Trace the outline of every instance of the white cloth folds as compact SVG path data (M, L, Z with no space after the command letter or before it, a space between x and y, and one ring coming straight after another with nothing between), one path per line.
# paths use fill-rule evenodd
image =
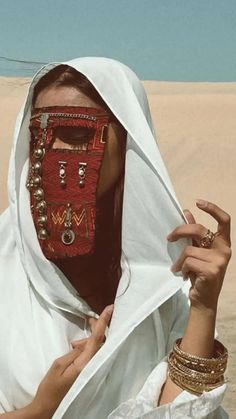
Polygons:
M181 289L183 284L182 278L172 273L169 268L187 244L187 240L181 240L177 243L167 244L166 236L178 225L186 221L177 199L157 146L146 96L144 89L134 73L124 65L111 59L89 57L77 59L66 63L85 75L92 83L128 132L127 143L122 230L122 274L115 302L115 307L106 342L84 369L54 414L54 418L86 419L151 418L224 417L216 411L225 392L225 385L199 398L184 392L170 405L155 407L160 389L166 378L166 362L162 361L176 338L183 334L188 314L187 298ZM29 136L28 128L33 88L42 75L60 63L53 63L42 68L32 81L26 101L17 119L8 179L9 195L9 209L0 217L0 293L1 297L0 314L1 334L0 357L0 408L2 412L21 408L33 399L39 383L54 360L69 351L71 340L84 338L88 333L85 315L97 316L81 298L71 284L54 265L44 258L38 243L30 211L29 195L25 185L28 168ZM195 416L201 410L205 416ZM214 416L208 416L215 410Z

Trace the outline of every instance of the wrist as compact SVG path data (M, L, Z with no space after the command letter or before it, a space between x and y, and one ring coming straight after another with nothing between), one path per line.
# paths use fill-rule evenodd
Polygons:
M213 331L215 331L216 318L217 314L217 308L216 306L208 307L201 305L190 305L190 310L189 317L190 321L194 323L197 327L197 324L201 329L204 334L204 330L210 332L210 328L212 331L212 335L214 334Z
M210 303L204 304L199 302L193 301L190 300L190 311L195 314L201 316L201 315L203 316L216 317L217 309L217 301L211 301Z
M29 414L29 418L32 419L51 419L54 412L47 410L46 410L44 406L42 406L38 405L33 399L32 403L27 406L27 410Z
M216 307L207 307L203 305L195 304L190 306L189 318L187 326L181 342L181 349L188 353L193 354L199 356L210 358L212 356L214 344L215 325L216 319Z

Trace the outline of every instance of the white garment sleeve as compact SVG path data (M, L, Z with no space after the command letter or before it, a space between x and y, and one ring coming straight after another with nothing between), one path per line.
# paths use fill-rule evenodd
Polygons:
M209 392L204 392L200 397L186 391L182 391L173 402L157 407L157 403L162 387L166 380L167 376L167 362L165 357L157 366L148 377L141 390L134 399L130 399L118 406L108 417L108 419L126 419L130 418L143 419L185 419L189 418L204 419L224 419L229 418L227 414L220 406L223 399L226 388L226 383L217 388ZM176 316L169 334L169 340L167 346L167 352L171 349L175 340L183 335L187 320L189 307L187 298L185 294L186 291L180 291L176 294L173 306L175 309Z
M185 419L189 418L204 419L225 419L229 417L220 406L223 398L226 387L225 384L209 392L204 393L198 397L188 392L184 391L172 402L158 407L156 406L159 395L167 376L167 362L164 360L155 368L149 376L140 392L138 394L135 399L131 399L123 403L108 416L108 419L126 419L130 418L143 419Z

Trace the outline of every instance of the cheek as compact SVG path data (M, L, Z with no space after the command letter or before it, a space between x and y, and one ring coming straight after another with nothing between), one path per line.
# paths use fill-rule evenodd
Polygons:
M97 195L99 199L102 195L106 192L115 184L119 177L121 173L123 165L123 159L119 143L117 139L113 138L109 138L106 145L104 156L100 172L100 175L98 184Z

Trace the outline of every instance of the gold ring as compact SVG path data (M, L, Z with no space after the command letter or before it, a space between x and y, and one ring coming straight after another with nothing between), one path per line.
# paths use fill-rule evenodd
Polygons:
M217 234L217 233L210 232L209 228L206 234L200 241L200 247L203 248L210 248Z

